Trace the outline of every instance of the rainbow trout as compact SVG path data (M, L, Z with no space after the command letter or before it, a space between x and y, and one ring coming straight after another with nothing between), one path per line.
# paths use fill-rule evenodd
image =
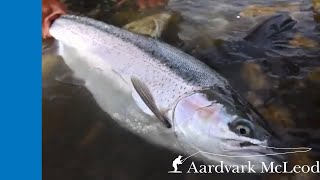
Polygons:
M169 45L151 38L145 37L89 18L66 15L57 19L50 28L51 35L60 42L59 53L64 58L65 62L74 72L74 76L83 80L86 87L92 94L99 106L123 126L153 143L161 145L187 155L194 154L194 156L211 163L222 161L227 164L234 165L240 165L250 161L257 168L261 168L261 162L268 163L272 162L279 163L285 156L275 154L276 149L268 147L268 143L277 136L268 125L248 103L235 92L226 79L200 61Z

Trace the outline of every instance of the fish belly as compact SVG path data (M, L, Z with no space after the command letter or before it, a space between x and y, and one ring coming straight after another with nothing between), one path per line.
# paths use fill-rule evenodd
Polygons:
M81 52L73 48L66 45L60 44L60 54L63 58L66 64L73 72L75 77L84 80L86 88L90 91L98 105L116 121L123 127L127 129L133 133L142 137L151 143L163 146L173 150L181 150L178 140L176 138L172 129L168 129L156 118L145 113L132 97L132 86L129 82L129 78L132 74L140 77L136 72L135 74L127 72L122 75L118 74L124 71L125 68L114 68L119 71L115 71L112 67L112 63L107 63L97 54L84 51Z

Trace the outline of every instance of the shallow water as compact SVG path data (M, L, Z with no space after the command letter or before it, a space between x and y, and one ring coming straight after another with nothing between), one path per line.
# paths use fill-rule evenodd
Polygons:
M310 1L297 0L293 1L264 1L260 0L248 1L239 1L231 0L223 1L201 0L197 1L175 0L170 0L166 6L143 10L138 10L134 2L127 2L120 7L116 7L113 0L66 0L67 7L74 13L87 16L119 26L122 26L134 20L163 11L173 11L177 16L176 20L170 24L166 33L161 40L178 47L203 61L226 77L233 86L237 90L252 103L265 118L272 123L287 127L301 127L319 129L320 125L320 67L319 32L315 23ZM171 162L178 155L163 148L152 145L122 128L98 107L91 95L83 86L73 85L56 80L59 75L69 71L62 59L55 56L43 56L43 83L43 178L49 180L62 179L176 179L203 179L220 178L235 179L241 176L232 174L224 175L210 174L206 176L190 174L172 175L166 173L171 168ZM272 15L280 12L289 10L289 15L298 22L293 29L284 32L285 42L286 48L276 49L282 57L259 54L251 55L252 51L274 50L273 42L269 44L264 41L260 43L242 40L256 26ZM314 175L263 175L240 175L247 179L314 179ZM312 157L301 154L297 157L293 157L294 161L308 163L317 160ZM278 11L266 7L279 5L286 6Z

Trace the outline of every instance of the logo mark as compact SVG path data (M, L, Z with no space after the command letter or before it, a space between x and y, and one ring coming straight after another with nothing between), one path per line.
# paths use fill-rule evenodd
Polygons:
M178 171L178 167L176 167L184 162L185 161L181 159L182 157L180 154L174 161L173 159L172 166L174 169L173 171L168 171L168 173L182 173L182 171Z
M197 151L197 152L190 155L183 159L180 158L184 157L180 155L175 159L174 159L172 163L173 171L168 171L168 173L182 173L182 171L178 171L178 167L177 166L183 163L189 158L199 153L208 154L216 156L225 157L229 157L233 158L238 157L248 157L267 156L271 156L285 154L300 153L304 153L312 150L312 148L305 147L289 148L281 148L266 146L261 145L257 144L259 146L264 147L270 149L276 149L287 150L291 150L293 151L289 151L277 153L264 154L250 155L230 155L218 154L202 151Z

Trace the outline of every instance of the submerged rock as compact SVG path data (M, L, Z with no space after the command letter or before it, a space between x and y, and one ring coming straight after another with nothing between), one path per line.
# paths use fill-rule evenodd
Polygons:
M312 72L309 73L308 78L309 80L316 83L320 83L320 67L315 68Z
M274 104L271 104L261 109L260 111L266 119L270 122L274 124L279 125L283 127L289 128L290 127L295 127L295 124L292 117L291 113L287 107Z
M299 4L297 3L290 3L288 4L282 4L271 6L252 5L250 5L245 9L241 12L240 11L240 16L244 17L248 17L265 16L270 16L275 14L279 12L292 12L299 11Z
M131 9L127 10L125 10L117 12L112 15L110 19L112 23L110 24L113 24L117 26L121 27L135 20L135 19L139 19L141 18L141 14L138 12Z
M157 38L160 37L161 37L162 33L167 27L171 18L172 18L172 14L168 12L165 12L161 13L149 16L136 21L130 23L124 26L123 28L136 33L146 35Z
M320 0L312 0L313 9L315 20L318 22L320 22Z
M254 92L252 91L248 91L250 92L247 92L246 98L250 104L254 106L256 108L262 106L264 103L263 99L258 95Z
M269 83L267 77L262 70L260 66L260 65L253 63L244 63L243 66L242 73L242 77L247 83L248 87L252 90L257 90L268 89L269 87Z
M319 43L309 38L305 37L300 33L297 33L292 40L288 41L290 42L288 43L296 48L317 48L319 47Z
M314 12L320 15L320 0L312 0L313 8Z

